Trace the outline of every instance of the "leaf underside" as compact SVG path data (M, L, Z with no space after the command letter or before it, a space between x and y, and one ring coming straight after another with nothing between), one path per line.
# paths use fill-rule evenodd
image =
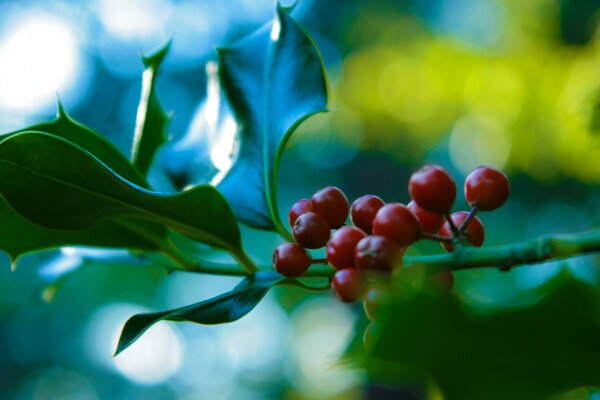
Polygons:
M270 289L285 278L274 272L268 271L260 271L245 278L232 290L211 299L187 306L162 312L136 315L130 318L124 326L120 337L115 356L122 352L134 342L148 329L157 322L164 320L193 322L208 325L232 322L239 319L248 313L257 305Z
M6 202L0 196L0 245L0 249L6 252L14 262L21 255L35 251L73 245L79 245L118 248L127 248L139 250L155 251L160 250L156 243L118 223L114 221L106 221L97 225L92 228L79 231L66 231L47 229L33 223L23 218L12 210ZM151 226L144 229L150 230Z
M288 138L298 124L311 115L325 111L327 100L326 78L321 58L313 41L282 6L278 6L275 21L229 47L219 49L219 72L222 87L226 94L232 109L241 127L241 143L239 156L231 170L218 187L230 203L238 219L251 226L262 229L276 229L281 225L277 209L275 185L279 160Z

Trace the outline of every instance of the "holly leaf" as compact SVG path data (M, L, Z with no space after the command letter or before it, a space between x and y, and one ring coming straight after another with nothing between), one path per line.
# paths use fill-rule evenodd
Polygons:
M146 234L141 234L115 221L106 221L91 228L79 231L63 231L44 228L23 218L12 210L4 200L0 197L0 249L6 252L14 265L19 256L34 251L55 248L68 245L79 245L118 248L127 248L139 250L156 251L161 249L159 245L161 234L155 233L156 240L151 239L152 231L156 226L146 226L140 225L140 230L144 230Z
M141 99L138 106L131 159L136 168L142 175L146 176L149 170L155 155L161 145L165 143L167 139L167 127L170 119L165 112L159 102L155 92L155 85L159 68L170 48L171 42L169 42L161 49L149 57L141 57L145 68L143 75Z
M287 141L294 130L301 122L313 114L326 111L327 93L325 74L321 58L315 45L310 37L288 13L287 9L278 4L274 22L229 47L218 49L220 81L241 128L241 146L238 158L231 170L218 187L230 203L238 219L255 228L284 230L277 211L276 180L279 161Z
M125 180L85 150L57 136L36 132L24 132L9 137L0 142L0 192L11 208L32 222L49 229L78 230L90 228L109 219L130 218L155 222L171 228L193 239L231 252L244 266L252 265L242 250L240 234L237 222L227 202L215 188L209 185L198 186L186 192L170 195L148 191Z
M131 182L137 185L146 188L150 188L142 175L137 171L126 157L109 141L105 137L89 128L77 122L68 115L63 106L59 100L58 107L57 118L53 121L34 125L2 136L1 139L4 139L11 135L23 132L32 131L39 131L49 133L63 138L71 142L93 154L97 158L122 177Z
M389 314L379 324L380 334L368 356L366 364L372 379L399 382L408 377L407 372L424 376L435 382L448 400L462 400L495 398L512 399L539 399L575 388L600 385L600 347L597 342L600 335L600 298L596 289L571 279L565 282L562 277L560 287L551 282L551 293L540 302L529 307L498 312L483 316L471 313L454 297L422 293L397 299L388 308Z
M284 280L283 276L271 271L260 271L246 277L232 290L211 299L176 309L156 313L140 314L131 317L124 325L115 354L115 357L132 344L147 330L156 323L163 320L178 321L185 321L208 325L232 322L239 319L250 312L262 299L272 287Z

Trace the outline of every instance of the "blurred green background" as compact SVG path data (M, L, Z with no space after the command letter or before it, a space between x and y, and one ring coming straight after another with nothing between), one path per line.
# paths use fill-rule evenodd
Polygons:
M332 112L311 118L295 133L283 158L279 178L282 216L294 201L330 184L340 186L351 199L372 192L389 201L408 201L406 185L410 173L423 163L436 162L450 170L459 185L472 167L488 163L507 172L512 184L511 198L503 208L482 218L487 228L486 244L503 244L547 234L585 230L599 225L600 139L600 40L597 33L599 0L397 0L300 0L293 15L308 29L322 53L329 77ZM8 257L3 257L0 279L0 398L5 399L342 399L361 398L370 390L364 374L335 363L352 337L361 332L362 307L342 305L330 294L312 295L292 289L275 289L250 315L233 324L209 327L182 323L160 323L118 358L111 358L122 323L134 313L180 306L214 296L234 286L237 279L179 274L166 275L160 268L125 253L70 248L23 257L12 274ZM160 152L151 175L155 186L167 192L196 183L218 180L230 166L236 126L224 107L220 115L220 136L207 133L206 121L215 111L204 101L209 88L206 65L217 58L213 47L226 44L266 23L273 15L272 0L175 1L171 0L18 1L0 0L0 132L6 132L54 117L56 91L73 117L104 134L123 151L129 154L141 84L140 50L147 55L173 37L174 43L158 84L158 95L164 107L175 115L170 130L173 141ZM583 256L564 262L519 268L506 275L491 269L459 272L454 294L471 313L487 313L530 306L544 296L541 288L549 279L575 279L595 288L599 283L598 259ZM266 264L280 239L273 234L243 230L250 255ZM556 399L600 399L594 391L580 390ZM414 254L440 251L436 246L417 246L411 250ZM394 398L414 399L418 395L407 392ZM455 209L467 206L460 197Z

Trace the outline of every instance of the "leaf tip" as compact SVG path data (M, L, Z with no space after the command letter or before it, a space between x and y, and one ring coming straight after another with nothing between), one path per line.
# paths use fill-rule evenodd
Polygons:
M68 115L62 103L60 96L58 92L56 92L57 110L57 118L60 119L68 118Z
M170 49L173 41L173 37L171 37L161 48L152 54L148 56L144 56L142 52L142 61L145 68L150 68L152 67L157 68L163 61Z
M298 3L298 1L296 0L292 2L288 5L283 5L281 1L279 0L277 0L276 3L276 7L277 11L279 11L284 12L289 14L295 8Z

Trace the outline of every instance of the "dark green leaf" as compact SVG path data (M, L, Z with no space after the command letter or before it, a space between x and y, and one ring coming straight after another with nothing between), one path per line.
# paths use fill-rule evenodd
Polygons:
M119 248L128 248L140 250L156 251L160 250L161 233L155 233L156 240L151 240L153 227L140 225L140 229L144 229L146 234L142 235L114 221L106 221L86 230L76 231L63 231L47 229L32 223L18 215L8 205L0 196L0 249L6 252L14 263L20 255L34 251L59 247L67 245L80 245Z
M256 306L271 288L284 279L281 275L270 271L260 271L245 278L232 290L211 299L184 307L157 313L135 315L128 320L123 328L115 355L119 354L134 342L150 327L161 320L186 321L202 324L220 324L235 321L247 314Z
M64 138L91 153L115 172L127 180L141 187L148 188L148 185L145 180L133 166L127 158L108 140L98 133L82 125L71 118L66 112L60 102L58 102L58 116L54 121L46 123L42 123L31 126L9 134L2 137L3 139L11 135L22 132L31 131L39 131L49 133Z
M325 74L320 56L312 39L279 4L274 23L261 29L230 47L219 49L221 85L226 93L232 108L242 128L240 153L236 163L219 186L240 220L251 226L264 229L283 229L279 219L276 201L276 180L279 160L289 136L302 121L313 114L325 111L327 94Z
M146 176L156 153L160 146L166 142L167 138L166 134L169 118L158 101L155 91L155 85L158 72L161 64L169 50L171 44L170 42L156 53L148 57L143 57L143 61L145 69L143 75L141 99L138 106L132 153L132 160L135 166L140 173Z
M383 378L400 381L407 370L416 371L436 382L447 400L491 399L539 399L577 387L600 385L600 347L597 342L600 337L600 298L596 288L570 280L555 289L542 301L529 307L499 312L483 316L468 312L455 297L421 294L396 300L389 308L389 318L383 320L379 327L381 333L367 361L373 379Z
M193 239L230 251L246 266L252 265L241 248L240 232L233 214L226 201L214 187L208 185L198 186L188 191L173 195L166 195L148 191L124 180L86 151L63 139L49 134L34 132L25 132L11 136L0 143L0 193L14 210L32 222L50 229L77 230L89 228L108 219L123 218L135 218L156 222L169 227Z

